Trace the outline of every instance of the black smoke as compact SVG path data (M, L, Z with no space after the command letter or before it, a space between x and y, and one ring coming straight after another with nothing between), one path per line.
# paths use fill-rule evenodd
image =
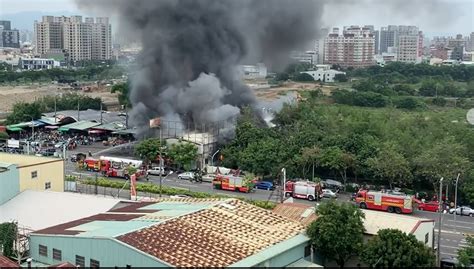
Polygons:
M307 0L123 0L77 0L78 5L86 10L97 9L110 15L116 15L120 22L121 33L133 38L138 38L142 46L142 51L138 60L138 67L133 77L130 98L134 108L131 114L131 123L146 130L149 119L160 116L171 119L196 123L207 123L220 121L239 114L240 109L244 106L256 106L256 100L251 90L242 83L237 71L237 66L242 62L252 63L263 62L275 69L284 64L291 50L303 48L314 39L320 26L319 21L321 10L316 1Z

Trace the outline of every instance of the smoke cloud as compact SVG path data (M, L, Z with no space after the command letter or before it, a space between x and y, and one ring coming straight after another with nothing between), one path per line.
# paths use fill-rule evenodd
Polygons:
M257 103L252 91L238 78L237 65L244 62L252 63L264 62L270 67L280 65L286 61L290 50L303 48L315 38L319 28L319 20L322 11L316 1L304 0L143 0L136 1L121 0L77 0L78 5L83 9L105 11L110 15L115 14L121 23L120 27L127 30L125 34L140 39L142 46L142 52L137 62L139 66L131 80L132 86L130 98L134 108L131 114L131 123L145 130L150 118L160 117L201 124L225 120L238 114L243 106L255 106Z

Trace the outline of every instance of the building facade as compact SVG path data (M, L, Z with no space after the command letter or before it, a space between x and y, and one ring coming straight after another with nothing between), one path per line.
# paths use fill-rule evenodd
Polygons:
M9 21L1 20L0 23L0 47L15 48L20 48L20 35L19 30L15 29L11 29L11 22Z
M35 22L35 41L36 53L42 56L48 54L62 52L67 56L67 60L73 62L87 60L108 60L112 58L112 50L111 27L108 18L103 17L95 18L85 18L84 22L82 16L60 17L44 16L42 22Z
M387 27L382 27L380 31L379 52L380 53L389 52L389 48L391 47L395 47L396 45L397 35L398 31L398 27L394 25L390 25Z
M21 69L26 70L39 70L50 69L58 67L60 67L60 62L56 61L52 59L30 58L32 59L20 59L19 65Z
M349 27L344 27L343 33L339 34L337 29L333 29L332 33L327 36L325 43L324 64L336 64L345 67L352 67L357 68L370 66L374 64L374 56L375 38L372 30L367 27L351 26Z

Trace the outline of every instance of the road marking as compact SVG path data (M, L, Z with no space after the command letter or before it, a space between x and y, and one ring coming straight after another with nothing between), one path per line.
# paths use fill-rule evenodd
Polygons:
M452 240L449 239L441 238L442 241L446 241L450 242Z
M473 229L473 227L461 226L457 225L445 224L443 226L453 227L465 229Z
M468 247L468 244L458 244L458 246L462 248L463 247Z
M459 232L450 231L446 230L441 230L442 233L454 234L461 235L461 233ZM438 229L435 229L435 232L438 232Z
M454 253L453 253L439 252L443 255L447 255L457 257L458 255Z
M449 248L456 249L456 250L460 248L457 246L456 247L452 246L440 245L442 249L443 248Z
M470 224L474 225L474 222L469 222L456 220L456 221L450 219L446 221L458 223Z

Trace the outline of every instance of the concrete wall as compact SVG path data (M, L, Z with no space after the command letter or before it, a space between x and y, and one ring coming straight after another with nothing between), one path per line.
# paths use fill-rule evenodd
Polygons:
M6 202L12 198L20 192L19 176L19 172L16 166L11 164L0 164L0 205Z
M432 248L434 243L433 241L434 235L434 225L435 227L434 221L432 222L421 222L419 226L417 228L413 233L413 234L419 241L423 243L427 246Z
M100 267L119 267L124 268L130 264L132 268L145 267L170 267L160 262L153 257L132 248L116 240L105 238L78 238L71 236L60 236L30 235L30 253L32 258L36 261L48 264L57 264L63 261L67 261L75 265L75 255L83 256L85 259L85 266L89 267L91 258L100 262ZM62 261L53 260L53 248L61 250L62 256ZM47 257L39 255L39 244L47 246Z
M35 164L22 166L19 167L20 185L20 191L27 190L35 190L40 191L45 190L45 184L50 181L51 185L51 188L47 190L61 192L65 191L64 190L64 163L61 159L56 161L53 161L39 164ZM35 178L32 177L32 172L37 171L37 177Z

